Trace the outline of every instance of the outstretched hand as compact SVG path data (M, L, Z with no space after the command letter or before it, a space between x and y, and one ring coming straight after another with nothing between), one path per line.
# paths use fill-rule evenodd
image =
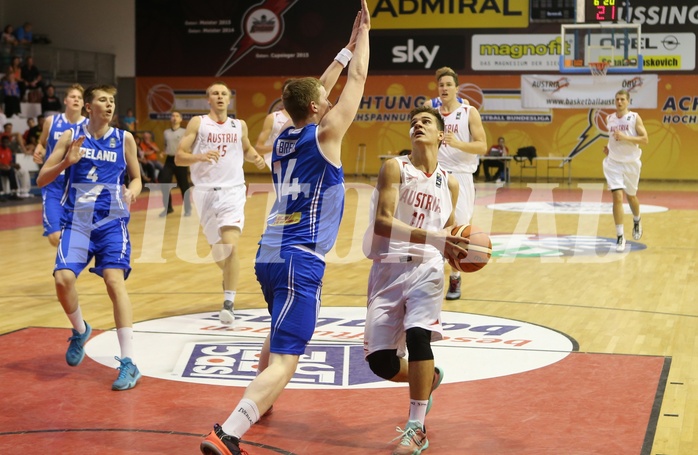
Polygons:
M81 147L85 139L85 136L82 136L72 141L63 159L70 165L77 163L84 155L85 151Z

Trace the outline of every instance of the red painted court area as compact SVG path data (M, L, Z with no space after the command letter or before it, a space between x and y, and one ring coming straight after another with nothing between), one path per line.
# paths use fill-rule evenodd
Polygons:
M670 359L662 357L573 353L563 360L545 368L511 376L463 383L444 384L434 394L434 406L427 420L430 447L425 454L456 455L640 455L649 454ZM223 422L242 394L243 388L201 385L143 377L135 389L116 393L109 389L118 372L86 358L78 368L67 367L64 359L68 329L29 328L0 336L0 377L3 381L0 416L0 453L45 454L49 453L170 454L196 454L201 437L216 422ZM283 454L314 455L343 454L387 454L394 447L395 427L405 425L407 409L407 388L355 390L286 390L274 407L274 413L253 427L244 437L244 448L252 455Z

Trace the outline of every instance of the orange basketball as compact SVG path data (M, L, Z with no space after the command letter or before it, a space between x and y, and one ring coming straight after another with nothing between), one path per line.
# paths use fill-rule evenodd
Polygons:
M449 264L455 269L465 273L475 272L483 268L488 262L492 253L492 244L488 235L481 229L475 226L469 225L461 225L453 228L451 232L452 235L466 238L470 240L469 244L462 242L458 245L468 250L467 254L459 253L457 263L453 261L449 260Z

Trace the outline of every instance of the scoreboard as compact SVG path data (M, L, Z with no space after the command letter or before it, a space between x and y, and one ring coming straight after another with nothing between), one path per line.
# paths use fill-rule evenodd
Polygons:
M529 18L531 23L544 22L571 23L575 23L577 0L530 0L530 14Z
M620 6L621 0L585 0L585 23L606 22L618 22L619 18L618 6Z

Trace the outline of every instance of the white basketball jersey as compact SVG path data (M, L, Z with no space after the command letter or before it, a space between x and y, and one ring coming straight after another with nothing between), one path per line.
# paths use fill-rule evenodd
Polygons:
M399 161L401 172L401 180L398 199L394 216L399 220L413 227L428 230L440 230L444 228L452 211L452 203L451 194L448 187L448 174L439 164L431 175L427 175L413 166L408 156L399 156L394 158ZM398 262L408 256L431 258L442 254L434 246L390 239L385 237L374 235L373 229L378 192L374 191L371 204L369 227L364 238L364 252L369 259L392 261Z
M637 117L637 113L629 111L619 118L616 113L611 114L607 116L607 126L609 134L609 143L608 141L609 157L613 160L619 162L630 162L640 159L642 151L638 145L627 141L619 141L613 138L614 131L619 131L630 136L637 136L636 125Z
M439 149L438 156L439 163L447 170L451 172L466 173L474 173L478 167L479 157L477 154L468 153L442 143ZM442 115L445 125L444 134L454 133L459 140L465 142L471 142L471 137L469 127L469 113L472 106L461 105L455 110L447 115Z
M191 178L194 185L201 188L212 187L230 187L245 184L243 165L244 160L242 144L242 123L236 119L228 119L222 123L218 123L207 115L203 115L196 138L192 147L192 154L204 154L211 150L217 150L221 153L219 160L213 163L207 162L198 162L191 165Z
M291 119L285 115L283 110L273 112L273 122L271 132L264 145L273 145L274 142L283 130L284 125Z

